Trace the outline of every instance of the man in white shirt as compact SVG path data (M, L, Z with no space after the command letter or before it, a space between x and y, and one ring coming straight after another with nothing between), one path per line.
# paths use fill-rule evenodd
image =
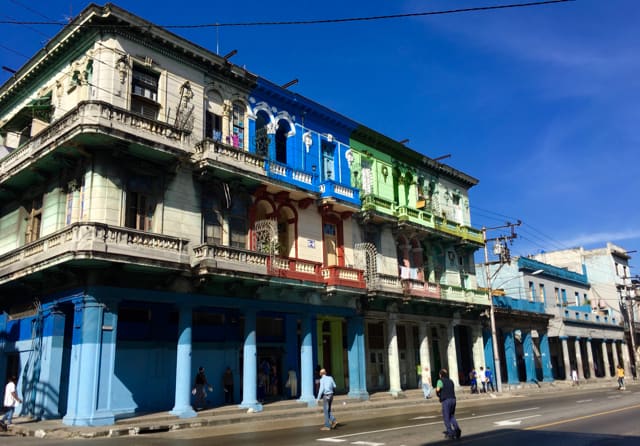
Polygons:
M482 387L481 391L482 393L486 393L487 389L487 380L485 371L483 367L481 366L478 372L478 381L481 383Z
M9 381L5 387L4 399L3 402L5 413L0 421L0 428L6 431L7 430L7 426L11 424L16 405L23 402L18 396L16 388L16 377L12 376Z

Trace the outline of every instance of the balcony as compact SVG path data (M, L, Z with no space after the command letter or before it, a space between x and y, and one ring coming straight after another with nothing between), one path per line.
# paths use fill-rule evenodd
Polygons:
M234 273L239 272L258 275L266 277L268 274L268 254L234 247L205 244L194 247L191 264L198 275L202 275L209 274L213 272L222 272L226 271Z
M321 199L334 199L339 200L360 206L360 201L359 190L351 187L340 184L331 180L328 180L320 184L319 189Z
M314 181L314 177L310 174L306 172L294 169L286 165L270 159L265 159L265 169L268 177L276 179L296 186L308 191L317 192L317 187Z
M348 287L360 289L366 288L363 271L357 269L338 266L331 266L327 267L323 267L321 271L323 279L327 286L334 287Z
M395 216L395 207L394 202L373 194L369 194L362 196L362 210L367 211L373 211L392 216Z
M409 296L417 298L428 298L441 299L441 294L440 285L434 283L426 282L416 279L401 279L402 288L404 292L405 296Z
M127 228L110 226L97 223L77 223L0 256L0 284L11 281L65 262L86 261L103 261L127 263L143 266L180 270L189 264L188 241L174 237L139 231Z
M487 293L479 289L468 289L450 285L441 286L442 299L469 304L484 305L489 305L488 297Z
M18 170L24 169L35 160L39 159L62 146L67 142L76 139L81 142L88 139L95 141L101 137L105 140L115 137L122 140L130 140L133 146L143 144L148 150L152 149L168 157L175 156L175 151L184 152L191 152L186 133L169 124L144 117L104 102L96 101L85 101L49 125L21 146L3 158L0 162L0 183L4 182L8 176L13 175Z
M239 171L245 174L249 172L262 177L266 177L265 164L265 159L259 156L224 143L207 138L195 145L195 153L192 157L201 169L209 167L224 167L225 170L232 171Z
M298 259L274 257L268 257L268 268L271 275L284 278L319 283L324 283L324 279L321 270L322 266L321 263Z
M517 299L507 296L497 296L493 295L493 303L496 308L526 312L545 314L545 308L543 303L539 302L533 302L526 300L521 299Z

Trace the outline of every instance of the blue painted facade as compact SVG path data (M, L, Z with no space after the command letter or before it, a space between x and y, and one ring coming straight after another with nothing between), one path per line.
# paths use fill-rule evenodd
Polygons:
M250 140L249 151L265 157L265 169L268 177L320 195L320 198L333 198L360 207L359 190L351 185L350 153L349 139L358 124L298 94L282 88L261 77L249 98L251 111L249 124Z

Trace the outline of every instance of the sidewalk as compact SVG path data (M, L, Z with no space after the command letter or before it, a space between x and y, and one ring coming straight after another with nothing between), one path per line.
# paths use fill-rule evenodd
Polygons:
M243 423L253 423L296 420L298 422L304 418L308 418L310 423L322 424L322 406L310 407L295 400L282 400L264 404L262 412L250 412L235 405L225 406L199 411L197 417L185 419L178 418L166 412L146 414L118 420L115 425L91 427L68 426L63 424L61 419L35 421L25 417L16 417L8 433L0 433L0 437L4 435L26 436L42 438L85 438L114 437L145 434L211 426L228 426ZM421 389L408 389L400 397L394 397L386 392L371 393L368 401L351 400L345 395L337 395L334 399L334 413L338 419L349 413L412 405L439 404L434 391L432 399L425 400ZM524 384L514 387L504 386L502 393L470 394L469 387L463 387L457 390L457 400L465 400L499 398L507 398L519 395L529 395L543 392L601 388L617 389L617 382L615 378L601 378L582 383L579 387L572 386L570 382L556 381L552 383ZM638 381L627 380L627 389L636 388Z

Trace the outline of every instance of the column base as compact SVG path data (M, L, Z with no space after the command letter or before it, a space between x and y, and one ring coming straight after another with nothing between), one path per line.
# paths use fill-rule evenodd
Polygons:
M369 400L370 396L366 390L355 390L353 391L349 391L348 395L346 396L350 399L355 399L363 401Z
M256 412L262 412L263 408L262 404L256 401L252 402L243 402L237 407L241 408L249 410L247 411Z
M192 408L193 407L189 405L187 406L181 407L179 408L175 407L168 413L170 414L178 417L179 418L192 418L197 416L197 412Z
M63 424L73 426L106 426L115 424L115 418L114 414L110 411L99 411L92 415L86 417L78 416L65 416L62 420Z
M389 392L390 395L395 398L405 398L406 396L401 389L395 390L397 389L390 389Z
M301 396L297 401L301 403L305 403L309 407L315 407L319 404L318 403L315 397L311 396Z

